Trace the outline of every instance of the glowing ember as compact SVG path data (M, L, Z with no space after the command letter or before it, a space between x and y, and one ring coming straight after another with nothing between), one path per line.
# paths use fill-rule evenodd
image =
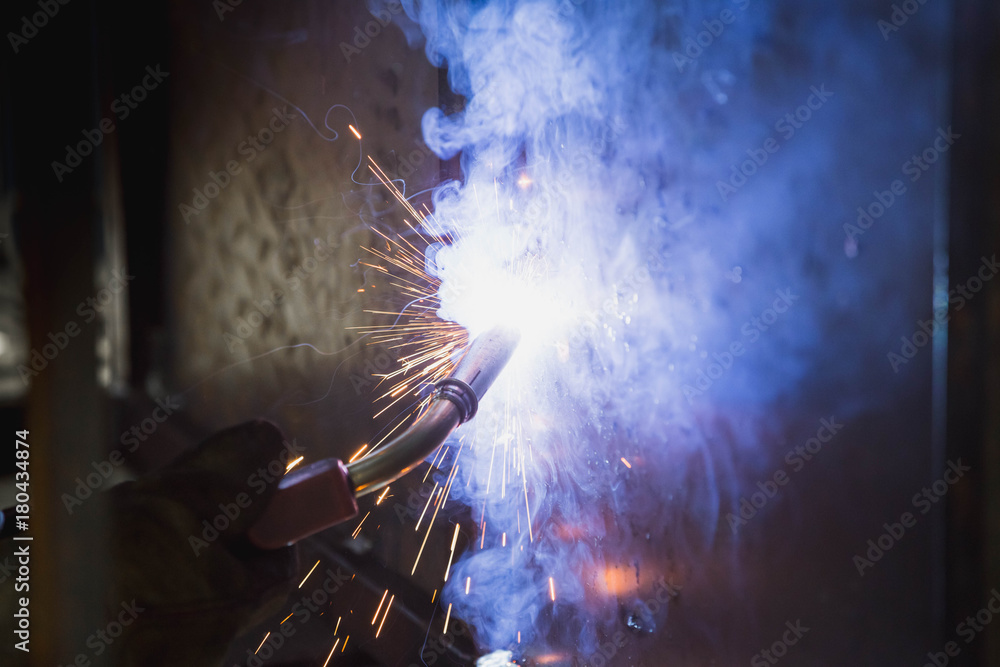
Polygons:
M337 638L333 646L324 663L323 662L323 667L327 667L337 647L340 642L340 638ZM345 644L346 646L346 641Z
M299 589L301 589L303 585L319 564L321 560L317 560L313 567L309 571L305 577L298 586Z
M452 604L449 603L444 623L443 634L447 634L451 613L452 608Z

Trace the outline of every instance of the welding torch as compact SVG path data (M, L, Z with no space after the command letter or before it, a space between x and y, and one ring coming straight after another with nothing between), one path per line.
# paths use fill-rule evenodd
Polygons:
M355 517L358 513L357 498L382 489L414 469L445 441L456 428L474 417L480 401L508 362L519 341L519 333L506 327L495 327L474 339L449 376L437 382L429 402L413 424L394 439L359 460L346 464L335 458L322 459L284 476L263 515L248 532L249 539L257 548L272 549L287 546L327 528Z

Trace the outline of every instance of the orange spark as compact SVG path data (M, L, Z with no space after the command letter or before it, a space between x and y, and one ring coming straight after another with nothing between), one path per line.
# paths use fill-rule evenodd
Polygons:
M298 588L301 589L305 582L313 572L319 564L321 560L317 560L317 561L307 574L306 576L299 585Z
M453 538L451 545L451 551L445 573L444 579L445 583L448 579L448 578L457 542L457 539L459 534L460 524L456 523Z
M371 622L371 625L374 625L380 612L382 607L388 594L388 590L387 588L382 597L379 605Z
M369 511L361 521L358 525L355 530L352 534L352 539L356 539L361 530L362 527L365 521L368 517L372 511Z
M394 599L394 594L390 599L388 604L386 607L385 613L379 626L375 636L377 639L379 635L386 619Z
M330 652L325 662L324 661L323 667L327 667L331 659L333 654L337 647L340 641L338 637ZM345 644L346 646L346 641Z

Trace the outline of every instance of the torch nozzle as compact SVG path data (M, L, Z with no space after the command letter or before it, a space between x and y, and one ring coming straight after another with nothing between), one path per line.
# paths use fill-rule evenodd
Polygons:
M361 460L345 465L335 458L318 461L284 477L263 516L250 530L250 540L259 547L270 549L288 545L357 515L357 498L387 486L415 468L443 443L459 425L471 419L477 412L479 403L509 361L520 339L518 331L505 327L496 327L475 338L448 377L436 383L434 393L425 409L411 426L391 441Z
M475 338L450 375L436 384L434 394L426 409L412 426L394 440L367 457L347 466L356 495L361 496L388 485L414 468L447 439L457 426L471 419L477 412L479 403L510 359L520 338L516 331L505 327L496 327Z

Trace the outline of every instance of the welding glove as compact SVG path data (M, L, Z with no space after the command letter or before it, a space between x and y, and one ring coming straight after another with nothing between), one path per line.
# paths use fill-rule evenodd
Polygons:
M117 588L111 599L126 602L129 621L113 648L117 654L115 664L129 667L171 665L216 667L221 664L234 637L278 611L292 587L298 559L294 546L266 552L251 546L244 535L263 511L277 487L277 483L290 455L279 428L266 421L248 422L216 434L162 470L140 480L120 485L112 490L114 581Z

